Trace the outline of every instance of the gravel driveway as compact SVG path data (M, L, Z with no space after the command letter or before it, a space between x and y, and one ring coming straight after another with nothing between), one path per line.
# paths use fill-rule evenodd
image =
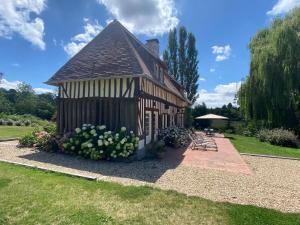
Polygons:
M16 142L0 142L0 160L8 160L16 162L39 166L53 170L92 176L96 176L100 180L113 181L128 185L149 185L165 189L170 189L190 195L198 196L216 201L223 201L241 204L249 204L263 207L276 209L285 212L295 212L300 213L300 161L294 160L264 158L249 156L242 156L253 172L251 175L230 172L189 166L174 162L149 160L129 163L109 162L99 162L84 160L61 154L40 152L27 148L19 149L15 147Z

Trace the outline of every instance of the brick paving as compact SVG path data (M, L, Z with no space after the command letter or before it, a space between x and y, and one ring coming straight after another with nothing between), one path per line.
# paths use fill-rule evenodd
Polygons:
M219 151L215 151L193 150L190 148L182 151L182 149L174 150L170 150L173 152L168 154L169 160L173 160L177 161L181 160L180 164L187 166L192 166L207 169L223 170L225 171L237 173L250 174L252 173L248 166L244 160L235 148L228 139L221 136L213 138L217 146L218 150Z

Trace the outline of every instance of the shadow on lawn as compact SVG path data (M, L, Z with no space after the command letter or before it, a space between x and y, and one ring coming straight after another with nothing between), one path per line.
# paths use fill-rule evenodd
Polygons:
M145 160L130 162L121 162L99 161L95 161L86 159L82 159L77 157L63 154L59 153L54 153L42 152L38 151L30 154L19 156L20 157L28 160L52 164L58 166L79 170L86 172L90 172L106 176L121 177L128 178L141 181L153 183L157 181L167 170L176 168L180 164L184 157L184 152L188 149L186 148L174 149L168 148L165 156L162 160L150 159Z

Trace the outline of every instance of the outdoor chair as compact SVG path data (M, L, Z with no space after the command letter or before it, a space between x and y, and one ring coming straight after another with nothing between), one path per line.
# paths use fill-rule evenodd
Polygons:
M197 149L206 150L206 145L200 138L196 138L195 135L191 134L188 134L190 139L191 139L192 143L191 144L192 151L193 150Z
M189 136L192 141L192 147L193 151L194 149L211 150L218 151L217 146L214 140L215 139L210 138L200 134L190 133Z

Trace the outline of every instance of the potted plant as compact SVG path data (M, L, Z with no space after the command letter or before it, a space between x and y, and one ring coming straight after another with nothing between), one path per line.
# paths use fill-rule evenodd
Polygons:
M154 146L155 154L157 158L162 159L164 156L166 151L165 150L165 142L162 140L158 141L157 141Z

